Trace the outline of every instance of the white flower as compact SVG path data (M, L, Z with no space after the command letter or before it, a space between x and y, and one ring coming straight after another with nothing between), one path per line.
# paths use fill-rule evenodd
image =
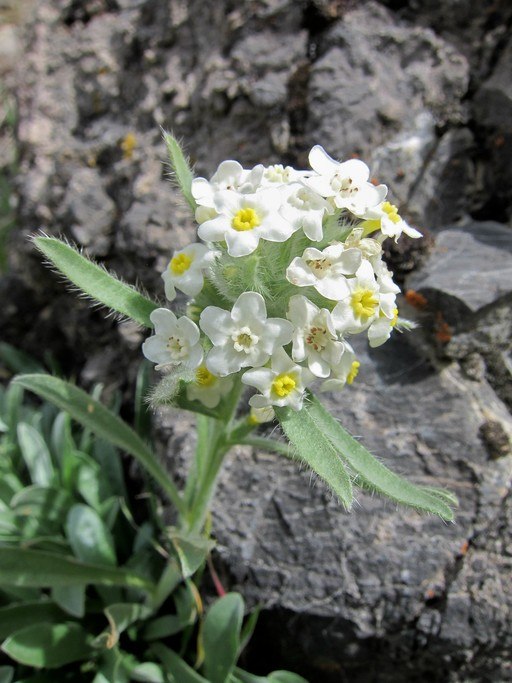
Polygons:
M383 343L388 338L392 328L396 323L397 315L395 291L386 291L385 286L381 288L369 261L363 260L356 273L356 277L347 281L349 292L348 296L337 304L332 311L332 316L336 329L343 334L354 334L368 330L368 336L371 346L377 346ZM384 285L388 285L388 280L384 280ZM391 281L394 290L396 285Z
M362 257L373 263L376 258L380 258L382 254L382 246L380 242L374 239L364 237L364 228L360 227L355 227L346 238L344 242L346 249L351 248L357 248L361 251Z
M279 190L271 188L262 190L253 194L243 194L231 191L217 192L214 197L215 208L219 215L211 220L207 220L199 226L198 233L199 237L206 241L226 241L228 253L235 257L247 255L254 251L258 246L260 238L276 242L284 242L294 231L293 226L281 216L278 212L282 202L282 196Z
M369 169L365 163L357 159L353 159L340 163L331 158L320 145L316 145L311 150L309 156L310 165L318 175L305 179L305 183L323 197L332 198L336 206L341 209L345 208L357 215L363 215L369 208L377 206L386 197L387 189L385 185L375 186L368 181L369 175Z
M226 190L234 190L243 193L252 193L259 187L264 169L262 165L255 166L251 171L244 169L239 162L232 160L226 160L221 163L212 177L209 181L201 177L196 178L192 181L191 190L193 197L198 205L204 207L215 208L214 198L215 192Z
M361 263L361 252L356 248L346 249L342 243L336 243L329 246L322 251L312 247L306 249L301 257L295 257L287 269L286 274L288 281L299 287L313 286L318 292L327 298L338 301L346 297L349 291L345 275L354 275Z
M277 186L286 185L299 180L303 177L312 174L308 171L300 171L288 166L285 167L280 164L275 164L264 168L261 180L261 184L263 187L271 185Z
M352 384L359 371L360 363L357 359L352 347L346 342L344 342L344 351L338 364L332 370L331 376L323 382L320 388L321 392L328 391L339 391L347 384Z
M216 252L209 250L206 246L199 243L194 243L174 253L174 254L162 276L165 288L165 295L169 301L173 301L176 296L176 288L182 291L189 296L195 296L201 291L204 281L204 270L214 258Z
M288 406L296 410L301 410L303 402L305 389L314 379L312 373L307 369L296 364L289 358L284 349L280 348L272 355L271 368L256 368L245 372L242 376L242 382L258 389L261 393L251 397L249 404L254 408L262 408L272 405L281 407Z
M168 365L173 366L183 364L192 369L200 365L203 357L203 350L199 342L200 332L196 324L185 316L177 319L173 312L164 308L158 308L151 313L150 319L155 329L155 334L146 340L142 346L143 355L149 360L157 364L157 370Z
M206 365L209 371L216 375L223 376L236 372L243 367L255 367L264 365L277 349L291 341L293 328L289 321L278 318L268 318L264 298L256 292L244 292L238 297L231 312L214 306L207 306L200 315L200 327L210 339L214 346L210 351L206 360Z
M344 345L338 339L330 313L327 309L320 309L305 297L300 295L295 295L290 298L287 318L294 324L292 359L299 362L308 359L308 366L312 373L318 377L328 377L332 367L338 364L345 349Z
M198 400L204 405L209 408L215 408L219 403L222 397L226 395L232 389L233 381L231 378L221 378L211 373L204 364L196 368L195 376L195 380L187 385L187 398L190 400Z
M387 201L374 208L369 210L362 216L365 220L361 225L366 234L380 229L384 237L394 238L395 243L403 233L412 238L418 238L422 236L420 232L408 225L404 219L398 214L398 210L396 206Z
M295 230L302 229L308 238L313 241L320 241L323 236L322 222L325 214L332 214L334 210L330 204L317 193L303 184L295 183L288 186L286 193L286 202L284 202L280 212L283 217L292 224Z
M275 412L272 406L266 406L259 408L251 407L249 418L250 424L257 425L267 422L272 421L275 417Z

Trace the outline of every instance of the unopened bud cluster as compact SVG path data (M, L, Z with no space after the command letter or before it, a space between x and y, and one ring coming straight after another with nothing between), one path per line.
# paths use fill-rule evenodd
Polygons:
M166 298L173 302L177 289L191 297L187 315L178 317L168 308L157 308L150 317L156 331L143 345L143 354L164 372L183 373L188 398L213 409L232 388L235 375L240 372L242 382L258 390L249 400L254 420L272 419L274 405L301 409L306 388L318 380L321 390L332 391L354 382L360 364L349 342L350 335L366 333L371 347L385 343L398 321L396 294L400 291L382 258L382 241L389 236L397 240L403 232L413 238L422 236L399 216L396 207L386 201L387 186L369 183L369 169L361 160L353 159L341 163L332 159L320 146L314 146L309 155L311 170L297 170L291 167L258 165L248 171L235 161L223 161L211 179L194 178L191 191L197 206L195 214L200 241L174 253L163 275Z

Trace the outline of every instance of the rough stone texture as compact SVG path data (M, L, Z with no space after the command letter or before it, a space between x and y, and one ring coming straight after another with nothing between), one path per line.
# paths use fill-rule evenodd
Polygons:
M459 315L470 312L474 313L486 306L496 304L501 298L512 294L512 231L498 223L484 222L467 225L462 229L447 228L438 235L428 263L413 274L408 283L412 289L422 291L431 299L433 292L439 292L443 299L450 298L456 299Z
M370 353L361 347L362 371L354 388L328 404L350 430L399 471L418 481L447 486L461 497L456 525L447 525L361 494L356 509L348 516L318 482L294 463L241 449L232 454L222 478L214 514L219 547L216 559L227 585L241 587L251 603L263 602L261 624L247 657L254 671L296 666L313 683L411 681L461 683L510 681L512 599L510 579L512 548L510 413L512 409L510 281L510 72L512 6L504 0L475 4L472 0L357 2L350 0L169 0L49 0L33 5L22 28L5 32L23 40L4 53L24 58L8 76L19 105L18 225L9 242L9 272L0 278L2 338L40 357L50 348L65 370L88 386L99 379L128 393L140 356L141 331L131 325L118 325L66 291L32 251L26 237L38 228L73 239L122 276L162 298L160 274L171 250L195 239L188 210L167 176L160 125L183 137L200 174L209 174L226 157L248 164L277 161L304 165L311 144L322 143L333 156L362 155L409 219L438 240L426 239L415 251L407 240L387 250L393 265L400 254L400 279L422 262L422 271L410 275L403 288L425 289L427 308L402 310L422 323L420 329ZM190 459L192 422L188 416L162 415L158 445L180 477Z

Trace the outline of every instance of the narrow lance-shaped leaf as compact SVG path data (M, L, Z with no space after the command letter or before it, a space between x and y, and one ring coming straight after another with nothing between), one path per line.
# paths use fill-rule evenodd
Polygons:
M276 408L275 412L285 434L299 459L305 462L336 494L346 508L350 509L353 499L351 482L348 474L334 447L314 421L305 407L300 412L287 408Z
M178 142L174 136L167 132L164 132L164 139L170 159L171 166L180 189L184 197L193 211L198 207L191 191L191 187L194 176L189 164Z
M162 644L158 643L152 646L151 650L155 655L163 663L166 673L170 674L171 681L178 683L212 683L198 673L173 651Z
M150 591L154 591L154 585L149 581L135 573L121 568L103 566L80 562L63 555L20 548L0 547L0 585L27 587L45 587L83 585L123 586L146 589Z
M448 521L453 520L453 512L450 506L457 505L456 497L447 492L425 487L417 486L395 474L381 463L358 441L349 434L333 416L329 414L314 395L310 394L307 409L309 417L329 440L342 458L347 462L353 472L370 488L386 496L399 503L413 507L417 509L435 514Z
M158 483L181 513L185 512L184 504L175 485L170 479L168 475L142 440L126 423L100 403L79 388L63 380L52 376L35 374L18 376L13 382L35 393L44 399L53 403L70 414L76 420L99 436L114 444L133 456Z
M71 246L56 238L39 236L34 238L34 244L56 268L84 293L116 312L133 320L145 327L153 328L150 318L151 312L158 307L157 304L146 298L131 286L121 281L101 267L79 253Z

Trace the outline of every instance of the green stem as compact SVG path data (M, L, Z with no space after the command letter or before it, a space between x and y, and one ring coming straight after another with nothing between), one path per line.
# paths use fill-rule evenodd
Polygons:
M251 436L247 436L238 442L242 445L251 446L258 449L269 452L274 452L284 456L290 459L295 459L289 444L287 443L269 439L265 437Z
M230 437L235 419L239 401L243 386L238 376L226 402L222 419L216 419L198 416L198 437L193 468L190 473L186 488L186 497L188 508L187 514L182 517L182 524L186 531L200 532L203 528L215 490L217 480L224 458L234 442Z

